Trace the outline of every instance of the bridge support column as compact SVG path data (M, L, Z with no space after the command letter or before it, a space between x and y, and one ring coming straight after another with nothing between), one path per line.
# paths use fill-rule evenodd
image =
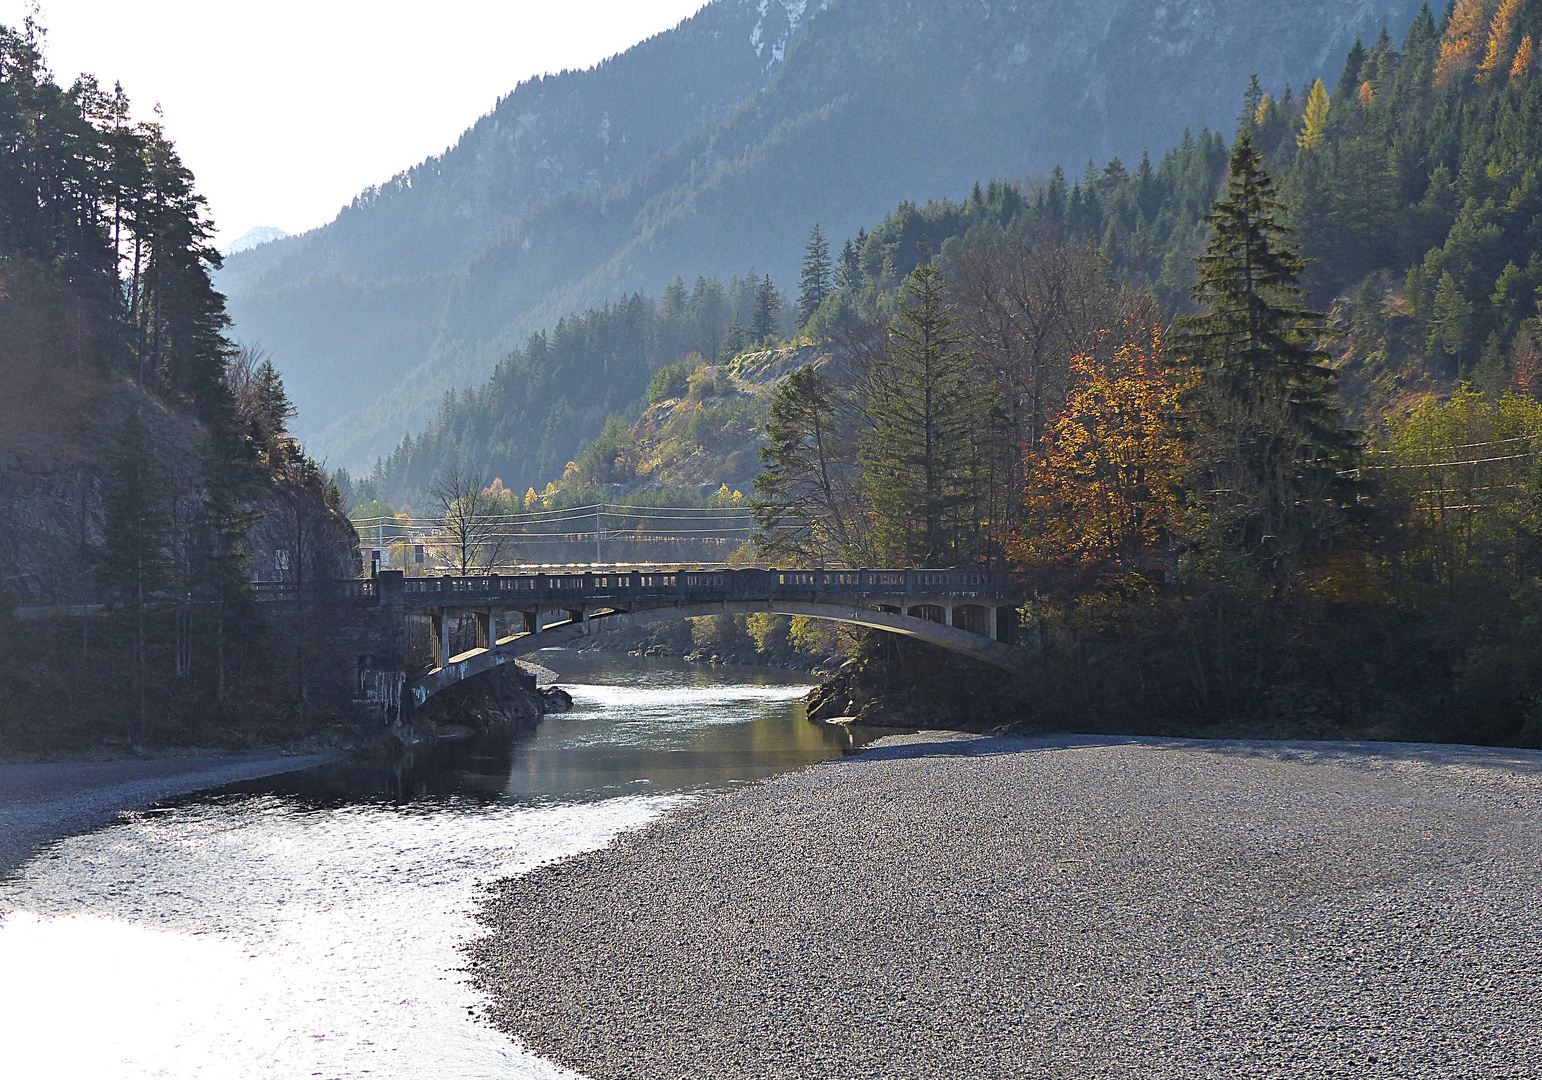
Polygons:
M475 647L479 649L487 649L493 647L496 641L495 635L496 631L494 614L490 611L473 613L476 623L476 640Z
M450 655L450 618L447 611L442 610L438 613L430 614L434 662L437 667L444 667L448 662Z
M943 605L944 617L944 625L950 627L954 627L956 623L955 607L950 603Z
M532 610L522 611L524 633L533 635L541 633L542 629L539 608Z
M1019 626L1019 612L1017 607L1011 606L999 606L993 609L993 620L992 635L993 639L1001 643L1012 644L1016 639L1016 632Z

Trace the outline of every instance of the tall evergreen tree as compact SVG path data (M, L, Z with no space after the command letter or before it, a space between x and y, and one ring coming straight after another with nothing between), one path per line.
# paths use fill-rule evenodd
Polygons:
M757 344L774 337L777 326L777 319L780 309L780 298L769 274L766 274L756 287L750 338Z
M799 304L800 326L805 325L822 304L832 289L831 273L832 269L829 245L822 232L820 225L816 223L807 245L801 274Z
M1353 100L1357 95L1361 82L1361 77L1365 64L1367 52L1360 38L1357 37L1352 48L1347 57L1345 65L1333 94L1333 102Z
M170 486L161 463L156 460L150 438L139 412L131 410L120 429L104 491L104 545L101 574L118 613L123 617L132 646L138 728L142 734L147 716L148 650L148 623L151 607L162 598L170 579Z
M841 421L841 391L820 371L810 366L795 372L779 387L771 403L764 431L767 444L758 454L765 467L754 483L756 495L753 506L759 532L754 543L763 558L778 560L792 559L807 565L828 565L851 560L857 551L855 520L859 513L849 443Z
M834 283L837 288L850 292L855 292L861 287L862 274L859 251L852 240L848 239L843 246L835 272Z
M1199 376L1187 403L1201 449L1195 456L1202 475L1196 482L1214 540L1266 568L1284 588L1309 552L1329 541L1347 493L1341 474L1352 460L1356 438L1343 427L1334 392L1334 374L1318 341L1324 331L1324 317L1302 306L1300 276L1305 267L1284 219L1286 211L1252 141L1244 132L1231 154L1226 191L1206 218L1212 238L1196 261L1198 279L1191 293L1201 313L1178 319L1174 353Z
M859 450L879 556L909 566L938 567L952 565L958 556L961 512L972 496L969 487L973 431L990 409L972 390L972 358L960 339L957 313L945 299L943 274L936 265L921 264L905 282L905 303L891 328L886 362L874 365L868 409L873 426Z

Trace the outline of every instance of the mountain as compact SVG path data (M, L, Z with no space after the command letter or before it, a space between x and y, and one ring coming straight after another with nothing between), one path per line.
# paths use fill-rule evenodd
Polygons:
M223 248L221 253L226 257L255 248L263 244L286 238L291 234L279 228L272 226L258 226L247 231Z
M1248 72L1275 86L1331 75L1357 35L1370 40L1384 23L1400 35L1420 5L1413 0L1305 0L1288 6L1252 0L1191 0L1183 5L1093 0L1074 5L1048 0L716 0L691 19L589 70L530 80L500 101L448 151L364 193L326 227L232 256L220 276L240 338L272 352L300 410L300 432L332 464L364 467L433 415L445 390L482 381L501 358L559 317L639 289L657 294L675 276L728 275L751 263L789 286L813 223L839 239L905 201L964 194L976 179L1032 175L1059 163L1128 156L1177 143L1189 125L1232 129Z

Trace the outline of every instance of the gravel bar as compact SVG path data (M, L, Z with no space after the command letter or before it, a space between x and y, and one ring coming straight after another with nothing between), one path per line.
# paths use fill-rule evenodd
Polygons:
M483 912L491 933L469 946L472 977L490 997L489 1020L539 1053L592 1078L832 1078L950 1078L1542 1077L1542 752L1384 744L1236 743L1122 739L1005 740L925 733L736 792L699 799L609 847L500 884Z

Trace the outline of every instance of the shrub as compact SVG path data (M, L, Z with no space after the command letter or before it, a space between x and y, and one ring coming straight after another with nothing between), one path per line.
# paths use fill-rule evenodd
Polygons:
M662 368L655 372L648 387L647 396L650 404L657 404L662 401L680 398L687 394L692 370L687 360Z
M757 651L764 655L775 655L786 651L790 644L789 636L790 619L786 616L763 612L756 612L746 617L745 629L755 644Z

